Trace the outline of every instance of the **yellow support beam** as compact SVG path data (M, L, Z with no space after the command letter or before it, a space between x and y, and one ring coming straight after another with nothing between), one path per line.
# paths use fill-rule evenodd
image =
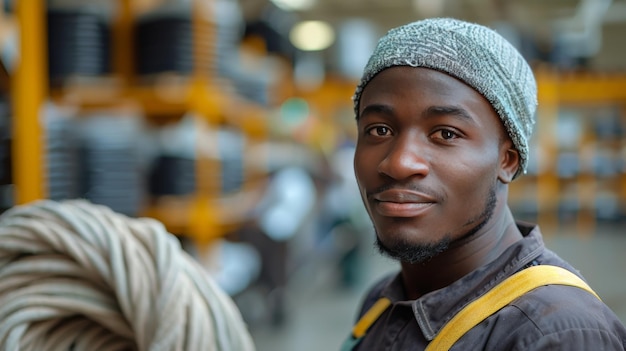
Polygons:
M134 39L133 25L134 15L131 0L118 0L115 14L113 18L112 29L113 40L111 41L112 49L112 56L113 72L122 81L124 89L132 83L133 73Z
M626 101L626 75L622 73L611 74L591 73L564 73L550 72L546 70L539 70L536 74L537 78L539 98L539 104L541 105L545 99L551 99L555 97L547 96L544 92L550 89L551 86L555 86L558 92L558 104L573 104L577 105L586 104L604 104L614 102L622 102Z
M47 188L45 184L45 173L44 142L41 121L42 105L47 92L48 80L45 60L47 56L45 22L45 0L18 0L15 5L19 31L19 57L12 81L13 117L13 146L12 150L13 168L13 177L16 188L15 203L20 204L47 197Z

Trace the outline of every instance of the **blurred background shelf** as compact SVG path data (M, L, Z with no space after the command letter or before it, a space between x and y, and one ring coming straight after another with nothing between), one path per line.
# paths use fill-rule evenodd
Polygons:
M232 79L224 78L218 70L219 60L237 60L234 50L229 56L216 51L219 43L221 49L238 46L238 37L221 26L222 38L218 38L219 16L207 1L181 1L165 3L128 0L94 3L39 0L27 5L24 1L16 2L14 11L19 29L24 35L21 42L22 55L14 77L13 105L15 112L14 127L17 132L14 138L16 204L47 197L55 199L84 197L130 215L148 214L161 220L173 231L205 242L223 236L223 231L234 227L238 217L218 214L222 193L243 192L248 172L243 155L255 142L267 138L267 106L237 94ZM180 176L188 178L184 196L190 196L196 200L183 200L179 206L172 206L150 192L151 157L160 160L154 144L160 140L139 141L167 129L183 123L191 124L173 143L183 144L182 159L190 159L184 166L179 166ZM240 139L239 167L235 169L221 164L224 151L214 140L206 140L227 127ZM225 189L225 180L241 177L240 183ZM42 160L41 149L48 149L47 158ZM180 182L175 175L170 175L170 182ZM222 180L213 176L222 170Z

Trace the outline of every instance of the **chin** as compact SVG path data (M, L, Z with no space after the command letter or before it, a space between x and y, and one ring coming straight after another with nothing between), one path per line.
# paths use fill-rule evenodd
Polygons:
M452 241L451 237L448 234L435 241L421 241L416 240L415 236L398 234L381 238L381 234L377 231L375 244L381 254L399 261L413 264L426 262L430 260L448 249Z

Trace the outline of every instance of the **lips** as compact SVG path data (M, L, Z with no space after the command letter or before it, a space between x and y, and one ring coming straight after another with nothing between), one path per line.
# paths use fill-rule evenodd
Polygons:
M434 198L428 195L410 190L394 189L390 189L375 194L370 197L373 199L373 209L379 214L386 217L415 217L420 216L427 212L437 202Z

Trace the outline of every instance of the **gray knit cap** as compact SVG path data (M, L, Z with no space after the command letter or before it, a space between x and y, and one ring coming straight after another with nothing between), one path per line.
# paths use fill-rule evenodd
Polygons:
M380 39L364 70L362 78L356 89L353 99L355 112L358 116L359 101L364 88L375 75L387 68L394 66L406 66L430 68L443 72L463 81L483 95L491 104L500 117L521 158L520 166L515 175L525 173L528 162L528 142L532 132L537 101L537 91L536 84L531 68L517 50L501 36L487 27L450 18L436 18L415 22L393 29Z

